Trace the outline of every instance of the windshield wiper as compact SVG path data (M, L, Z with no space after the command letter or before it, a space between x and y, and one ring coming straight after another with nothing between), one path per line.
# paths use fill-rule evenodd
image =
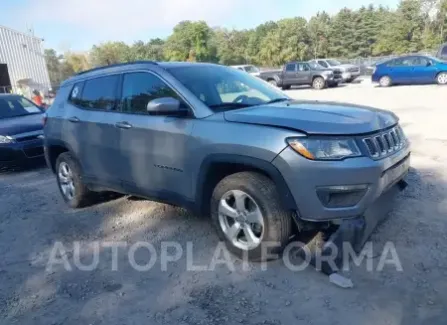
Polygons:
M214 109L225 108L235 109L236 108L243 108L253 106L253 105L241 103L220 103L222 104L209 105L209 107Z
M274 99L265 103L265 104L269 104L281 102L290 100L290 98L278 98Z

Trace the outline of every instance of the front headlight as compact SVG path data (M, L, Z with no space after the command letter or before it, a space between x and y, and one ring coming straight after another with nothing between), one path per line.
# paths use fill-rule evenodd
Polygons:
M323 71L322 74L324 78L329 78L333 76L333 72L331 71Z
M14 139L12 137L8 136L4 136L0 135L0 144L2 144L13 143L14 141Z
M291 148L304 157L311 160L340 160L346 158L361 156L361 153L354 139L322 139L300 138L289 138L287 141Z

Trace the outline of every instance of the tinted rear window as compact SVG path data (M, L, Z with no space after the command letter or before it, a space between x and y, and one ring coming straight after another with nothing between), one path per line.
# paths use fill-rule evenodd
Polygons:
M82 106L86 108L92 109L103 110L115 110L117 102L117 90L119 79L119 75L114 75L92 79L85 82L83 86L82 93L79 100L77 102ZM71 96L73 98L76 87L76 84L72 91Z

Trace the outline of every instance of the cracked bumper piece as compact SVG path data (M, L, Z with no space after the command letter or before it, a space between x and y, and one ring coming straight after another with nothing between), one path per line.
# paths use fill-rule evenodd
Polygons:
M356 253L360 252L377 226L383 222L388 217L398 193L404 189L407 185L405 180L401 179L390 188L361 216L351 219L343 220L336 230L320 231L306 241L307 252L302 249L298 251L298 255L304 259L309 252L311 257L310 264L317 268L325 274L330 275L343 269L343 264L348 261L343 261L345 243L349 243ZM327 261L332 259L333 263Z

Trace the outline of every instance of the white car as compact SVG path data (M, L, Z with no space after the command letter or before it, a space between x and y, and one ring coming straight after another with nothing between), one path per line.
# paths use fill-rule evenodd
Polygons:
M254 76L259 76L261 71L260 70L259 68L253 65L235 65L230 67L243 71L244 71Z
M325 68L337 69L341 71L342 75L342 80L345 82L351 82L353 81L360 76L360 67L352 64L343 64L338 61L334 59L315 59L308 62L314 62Z

